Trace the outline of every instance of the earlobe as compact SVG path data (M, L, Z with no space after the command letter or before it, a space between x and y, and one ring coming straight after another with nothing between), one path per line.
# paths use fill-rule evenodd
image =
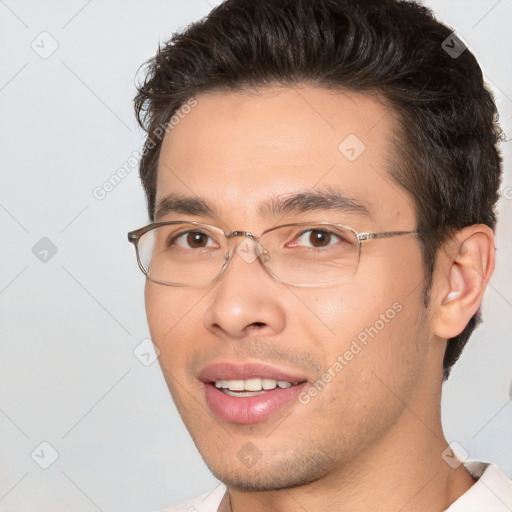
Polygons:
M436 303L433 319L434 323L434 332L439 338L450 339L460 334L480 306L485 289L494 269L495 252L493 231L487 226L479 224L466 227L457 233L451 241L450 250L445 252L445 257L440 257L437 277L441 282L437 286L438 293L433 298Z

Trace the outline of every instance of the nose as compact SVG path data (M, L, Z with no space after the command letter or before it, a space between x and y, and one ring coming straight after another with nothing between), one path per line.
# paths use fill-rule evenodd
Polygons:
M241 338L249 335L262 336L269 336L279 333L286 327L286 316L284 305L287 291L285 285L274 280L266 271L257 259L257 246L247 238L238 245L232 256L228 267L211 292L213 299L206 309L203 319L203 324L205 328L214 334L228 336L234 338Z

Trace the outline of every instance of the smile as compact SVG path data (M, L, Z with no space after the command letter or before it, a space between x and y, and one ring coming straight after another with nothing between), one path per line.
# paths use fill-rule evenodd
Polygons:
M226 422L247 425L263 422L283 411L299 404L298 396L307 384L306 378L302 375L293 375L294 372L283 371L269 366L260 364L217 363L208 366L197 376L204 384L205 400L209 410L214 416Z
M241 397L256 396L262 394L266 391L272 390L278 387L282 389L286 389L298 384L282 380L278 380L266 378L253 378L245 380L215 380L215 387L230 396Z

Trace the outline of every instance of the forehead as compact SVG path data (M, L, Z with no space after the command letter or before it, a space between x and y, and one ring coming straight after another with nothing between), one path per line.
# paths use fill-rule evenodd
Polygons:
M280 87L238 92L218 92L198 95L196 105L174 125L164 139L159 160L157 186L157 207L169 194L204 199L220 217L234 217L237 222L250 222L273 210L261 205L299 193L333 190L363 205L373 217L386 222L398 216L411 217L413 213L411 197L390 177L388 171L393 155L393 137L397 134L398 124L392 111L376 98L362 94L330 91L306 86L300 88Z

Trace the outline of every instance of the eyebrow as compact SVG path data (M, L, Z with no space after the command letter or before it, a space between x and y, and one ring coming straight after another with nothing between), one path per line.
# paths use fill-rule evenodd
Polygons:
M155 220L156 220L170 213L177 214L197 216L206 216L215 217L215 210L214 206L204 199L185 196L173 193L172 193L158 201L155 213Z
M312 211L336 211L361 215L371 217L368 208L360 201L331 188L320 190L312 190L280 196L261 203L258 207L258 211L261 215L272 216L283 216L288 214L301 213ZM180 195L181 194L172 193L158 201L155 216L155 221L169 214L199 216L217 217L216 209L214 205L205 199Z
M345 213L352 213L370 217L370 210L360 201L346 195L337 190L330 188L319 190L310 190L274 198L267 202L263 203L259 206L259 213L273 216L307 212L312 211L337 211Z

